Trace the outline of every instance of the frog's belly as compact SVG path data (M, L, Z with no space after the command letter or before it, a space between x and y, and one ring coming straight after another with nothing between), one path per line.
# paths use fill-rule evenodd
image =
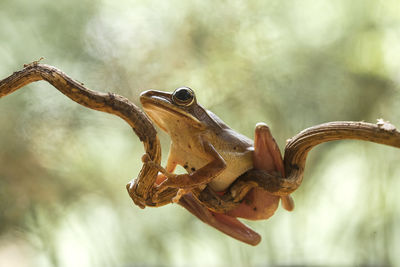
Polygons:
M227 165L225 169L209 183L211 188L216 191L223 191L227 189L240 175L253 168L253 160L252 151L245 151L247 152L231 153L221 153L221 155L224 159ZM194 172L209 163L209 159L194 157L190 152L184 153L181 152L182 158L177 159L177 163L182 166L190 173ZM189 161L185 160L187 159L192 159Z
M253 168L252 164L233 164L229 166L219 175L212 180L209 184L212 189L216 191L223 191L227 189L240 175Z

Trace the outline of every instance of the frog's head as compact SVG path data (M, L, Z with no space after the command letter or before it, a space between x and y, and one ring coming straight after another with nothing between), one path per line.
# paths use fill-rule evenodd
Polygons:
M193 90L187 87L180 87L171 93L153 90L146 91L141 94L140 99L145 112L159 127L168 133L175 131L179 131L179 128L195 128L199 130L203 130L207 128L207 124L213 120L208 115L206 110L197 103L195 94Z

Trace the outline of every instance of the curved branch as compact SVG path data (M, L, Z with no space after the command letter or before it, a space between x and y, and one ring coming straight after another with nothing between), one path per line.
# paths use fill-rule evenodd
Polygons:
M343 121L325 123L305 129L290 139L288 141L285 148L284 161L287 178L282 180L280 192L284 193L288 193L292 192L298 188L302 181L307 155L310 150L317 145L326 142L347 139L351 139L362 140L400 148L400 132L391 124L380 119L377 124L361 122Z
M329 141L345 139L355 139L384 144L400 148L400 132L396 130L394 126L379 119L377 124L358 122L332 122L314 126L304 130L289 140L285 148L284 158L285 170L287 177L283 178L267 172L253 169L242 175L234 182L224 196L220 197L208 188L202 191L196 190L195 194L207 207L218 212L222 212L234 208L252 187L259 186L273 194L282 196L290 194L298 188L302 182L307 154L314 146ZM133 129L144 145L145 150L151 160L159 164L161 157L160 145L154 125L143 112L126 98L112 93L101 93L87 89L82 84L75 81L56 68L34 62L25 66L23 70L14 73L5 79L0 81L0 98L9 94L29 83L41 80L47 81L72 100L86 107L116 115L125 120ZM128 193L136 204L141 207L150 206L160 206L170 203L172 198L176 195L177 189L171 188L157 195L154 185L158 170L145 163L140 172L139 177L127 185Z
M15 72L10 76L0 81L0 98L7 95L32 82L43 80L47 81L65 95L74 101L86 107L116 115L125 120L132 128L136 134L143 143L146 152L154 162L160 163L161 155L160 145L155 128L150 120L139 108L124 97L113 93L104 93L93 91L84 87L82 84L70 78L66 74L54 67L33 62L20 71ZM144 164L138 178L131 185L130 193L132 192L136 195L132 197L136 204L143 208L145 204L142 199L146 199L148 193L153 185L157 175L157 171ZM146 176L153 179L144 180L140 178Z
M325 123L308 128L302 131L287 141L285 149L284 158L285 172L288 176L284 178L263 171L254 169L247 172L237 179L230 189L230 193L235 198L242 197L252 188L258 186L262 187L267 191L273 194L282 196L287 195L293 192L300 186L302 181L308 153L312 148L319 144L331 141L349 139L363 140L395 147L400 148L400 132L391 124L380 119L377 124L361 122L343 121Z

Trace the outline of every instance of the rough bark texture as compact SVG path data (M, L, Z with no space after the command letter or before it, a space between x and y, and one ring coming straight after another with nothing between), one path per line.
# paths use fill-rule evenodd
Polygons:
M302 181L308 152L316 145L333 140L352 139L364 140L400 148L400 132L396 130L394 126L379 119L377 124L358 122L332 122L314 126L304 130L289 140L285 148L284 159L286 177L275 176L264 171L256 170L251 170L238 178L223 196L217 195L208 187L204 190L193 190L196 197L211 209L217 212L224 212L232 209L237 206L249 190L257 186L261 187L273 194L282 196L290 194L298 188ZM161 157L160 145L155 128L147 116L136 106L124 97L111 93L103 93L90 90L67 76L66 74L54 67L34 62L25 66L25 68L0 81L0 98L9 94L29 83L41 80L47 81L65 95L74 101L86 107L116 115L125 120L132 128L144 145L145 151L152 161L159 164ZM159 206L171 203L171 199L176 195L177 189L170 188L158 194L157 190L154 186L158 170L144 163L137 179L130 182L127 186L128 193L136 204L142 208L146 206Z

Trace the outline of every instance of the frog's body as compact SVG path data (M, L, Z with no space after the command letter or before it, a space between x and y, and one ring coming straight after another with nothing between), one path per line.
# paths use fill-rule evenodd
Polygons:
M258 124L254 141L234 131L213 113L206 110L196 102L195 95L191 89L185 87L176 89L173 94L154 90L142 92L141 100L144 110L156 124L170 135L171 144L166 168L167 176L161 176L157 181L160 190L167 187L174 187L189 190L195 188L204 188L207 184L215 191L223 192L242 174L251 169L255 168L284 175L283 162L279 149L268 128L265 124ZM224 214L220 214L210 211L189 193L183 196L179 203L203 221L235 238L254 245L260 241L260 236L237 220L236 217L256 220L269 218L275 211L278 205L280 197L272 195L260 188L254 188L246 195L245 200L236 208ZM290 210L294 207L289 196L282 198L284 207ZM172 173L179 164L187 170L188 174L176 175Z
M235 132L219 119L216 115L209 111L206 113L214 120L215 124L212 131L211 129L200 130L196 136L201 136L210 143L226 162L226 168L212 180L209 184L214 191L223 191L229 187L240 175L253 168L253 153L254 149L252 140L242 135ZM183 140L178 136L171 135L171 143L170 154L172 158L177 164L182 166L186 169L188 173L192 173L207 164L210 160L201 148L198 137ZM183 130L193 133L197 130L193 127L189 127ZM180 127L181 130L185 127Z

